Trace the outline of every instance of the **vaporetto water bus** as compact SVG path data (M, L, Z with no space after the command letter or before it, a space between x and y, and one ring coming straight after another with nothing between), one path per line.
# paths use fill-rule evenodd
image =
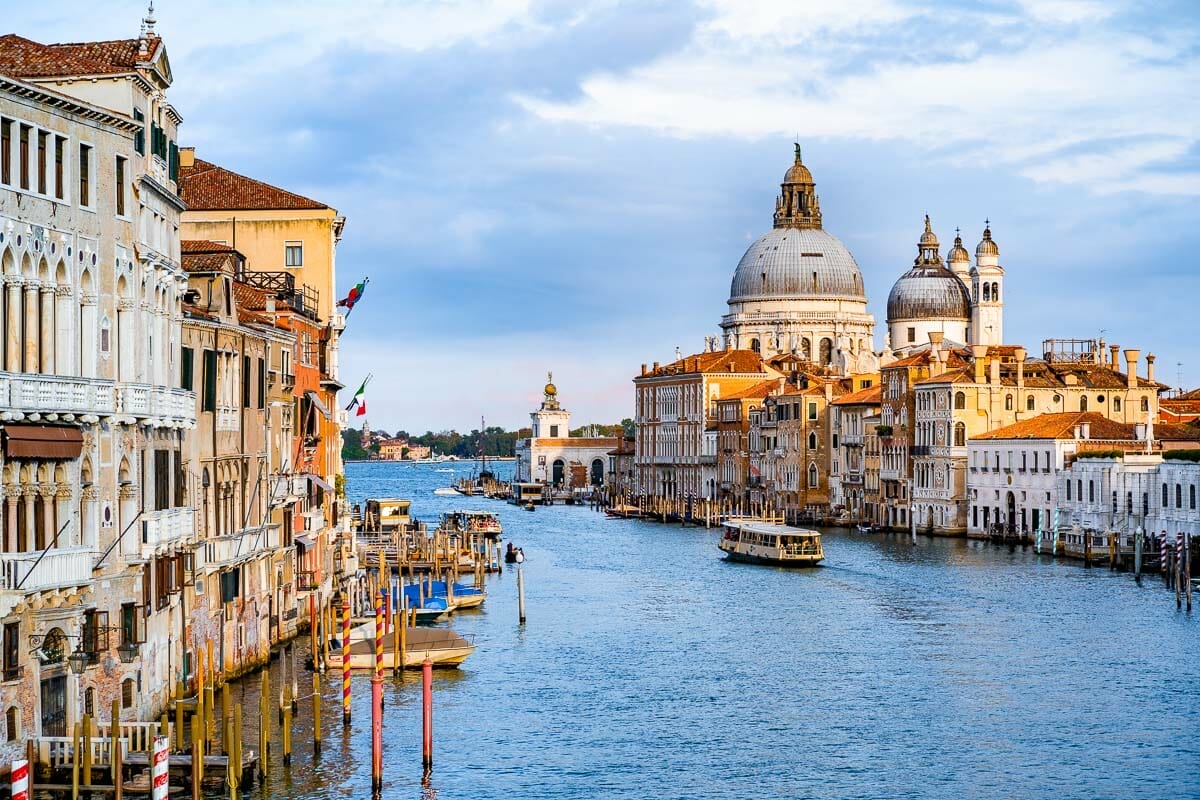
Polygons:
M745 518L725 519L719 546L729 560L741 562L791 567L806 567L815 566L824 559L820 533L815 530L793 527L769 520Z

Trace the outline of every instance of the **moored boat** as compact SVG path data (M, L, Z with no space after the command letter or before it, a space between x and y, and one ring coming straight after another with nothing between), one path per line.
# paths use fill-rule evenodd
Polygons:
M471 639L446 628L407 627L405 631L405 647L403 668L419 669L427 658L436 667L458 667L474 652L475 647ZM373 669L376 665L373 636L369 639L351 639L350 652L350 668L355 669ZM393 639L399 633L394 630L384 637L382 667L392 670L395 666L395 654L399 649ZM342 652L339 646L329 650L327 661L328 668L340 668L342 664Z
M815 566L824 558L820 532L814 530L799 528L759 519L737 518L726 520L723 524L723 532L718 545L730 561L793 567Z

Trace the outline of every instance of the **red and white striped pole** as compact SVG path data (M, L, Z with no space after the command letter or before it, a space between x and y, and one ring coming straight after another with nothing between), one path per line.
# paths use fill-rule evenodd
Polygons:
M422 677L423 689L422 693L423 711L423 723L422 727L423 739L423 765L425 769L431 769L433 761L433 720L432 697L432 663L427 657L422 663Z
M382 692L383 664L384 603L382 599L376 606L375 623L375 669L372 679L372 786L375 791L381 791L383 784L382 727L383 697ZM382 598L386 598L386 591L381 591Z
M343 598L342 609L342 671L343 721L344 727L350 727L351 719L350 642L351 619L350 615L351 609L348 595Z
M29 800L29 786L30 766L28 760L23 759L12 762L11 775L11 796L12 800Z
M167 800L168 796L169 762L168 756L169 750L169 739L165 736L156 736L153 740L153 748L151 774L152 788L152 800ZM235 748L231 748L230 756L234 755Z

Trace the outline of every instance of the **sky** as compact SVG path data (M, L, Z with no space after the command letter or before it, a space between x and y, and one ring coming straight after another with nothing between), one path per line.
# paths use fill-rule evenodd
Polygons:
M184 117L181 137L200 157L335 206L348 220L338 255L339 297L365 276L371 281L341 340L341 378L351 392L369 371L368 418L375 429L421 431L527 424L550 370L574 425L632 417L633 377L643 364L697 351L718 328L736 263L753 240L770 229L775 195L798 138L817 185L826 229L846 242L862 270L881 348L888 290L911 264L927 213L946 250L957 226L972 253L988 218L1006 270L1005 340L1039 353L1044 338L1097 338L1157 355L1160 382L1200 385L1195 321L1200 243L1200 3L1069 0L706 0L632 3L615 0L447 0L443 2L210 2L165 0L154 10L176 78L168 97ZM44 42L134 37L145 8L143 3L45 0L4 9L8 30Z

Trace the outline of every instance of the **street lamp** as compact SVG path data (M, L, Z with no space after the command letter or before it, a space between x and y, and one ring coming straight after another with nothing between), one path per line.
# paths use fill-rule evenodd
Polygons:
M67 659L72 672L77 675L82 674L86 668L90 659L89 654L82 650L82 641Z

